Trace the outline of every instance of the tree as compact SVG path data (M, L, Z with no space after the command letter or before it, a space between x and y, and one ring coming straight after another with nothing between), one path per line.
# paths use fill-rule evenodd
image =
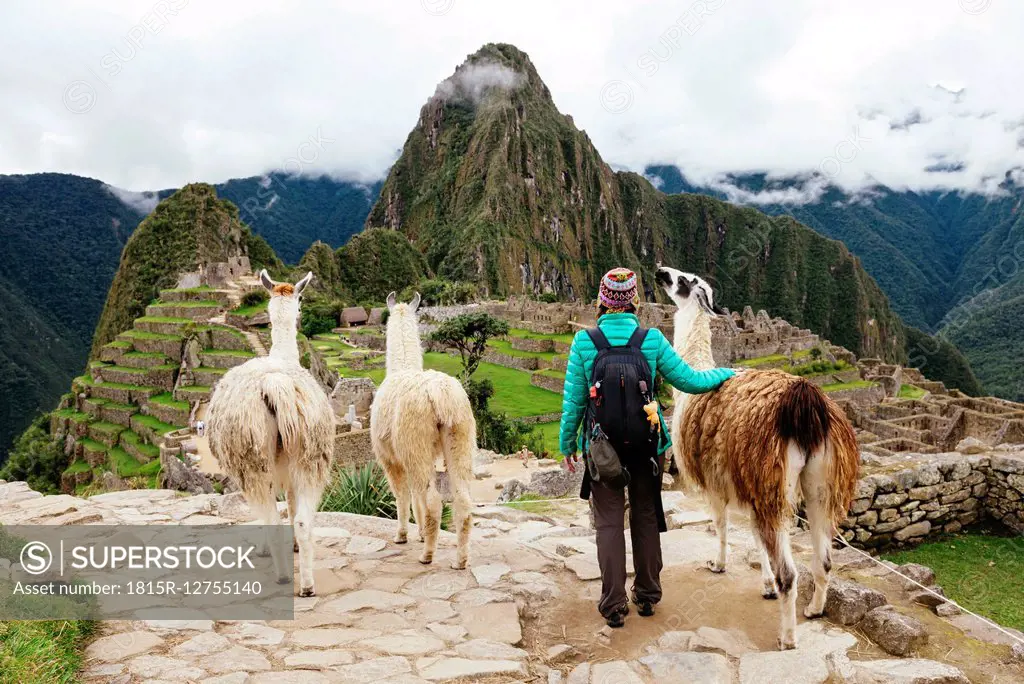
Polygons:
M461 357L463 369L461 379L465 385L477 369L486 351L487 345L490 339L508 334L509 328L507 323L486 313L481 312L459 315L442 323L430 336L431 340L447 347L457 349Z

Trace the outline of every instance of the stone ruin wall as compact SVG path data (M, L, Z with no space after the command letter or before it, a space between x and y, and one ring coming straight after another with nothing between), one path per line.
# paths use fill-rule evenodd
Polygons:
M930 537L959 532L965 527L987 518L996 520L1017 534L1024 534L1024 450L1005 446L995 450L968 454L954 452L916 458L914 463L896 469L877 459L870 460L875 465L866 465L847 518L841 523L839 531L848 542L860 548L879 549L916 544Z

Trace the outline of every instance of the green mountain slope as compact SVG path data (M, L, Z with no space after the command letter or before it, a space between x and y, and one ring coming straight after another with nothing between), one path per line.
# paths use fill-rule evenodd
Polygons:
M773 219L757 211L696 195L665 196L638 174L613 172L603 161L586 134L575 127L571 118L559 113L529 58L513 46L489 44L467 59L425 105L366 222L402 232L425 256L430 269L440 277L476 282L493 294L552 291L564 297L590 299L604 270L619 263L639 270L652 297L653 269L659 260L716 278L726 307L762 306L860 353L899 361L905 357L905 328L876 284L846 248L787 218ZM490 87L481 74L499 74Z
M1024 329L1021 323L1024 319L1024 276L1019 276L1003 286L985 292L967 301L950 312L940 333L963 350L979 377L983 379L986 390L999 396L1018 401L1024 400Z
M118 270L111 287L94 335L91 356L96 357L101 347L129 328L134 320L143 315L145 308L157 295L160 289L175 287L178 273L199 269L199 265L226 261L232 257L248 255L251 232L239 220L237 207L226 200L218 199L214 187L206 184L190 184L161 202L139 226L125 245Z

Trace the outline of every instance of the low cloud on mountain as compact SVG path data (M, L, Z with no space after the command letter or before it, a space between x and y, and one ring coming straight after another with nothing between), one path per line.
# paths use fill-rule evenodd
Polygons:
M20 64L0 78L0 174L64 170L137 191L256 175L270 169L375 179L391 165L421 107L436 92L474 100L491 85L514 86L515 76L483 65L446 83L456 65L486 42L511 42L529 54L559 107L587 131L606 160L638 171L653 163L678 165L696 185L722 184L729 173L764 172L784 176L816 174L850 191L880 183L896 189L929 187L993 191L1009 169L1024 168L1024 90L1017 87L1013 72L1024 37L1024 3L990 0L824 3L810 0L776 3L747 0L652 1L641 5L603 0L411 3L401 9L370 3L338 3L301 6L254 0L243 14L223 3L116 1L94 3L9 3L0 10L0 40Z

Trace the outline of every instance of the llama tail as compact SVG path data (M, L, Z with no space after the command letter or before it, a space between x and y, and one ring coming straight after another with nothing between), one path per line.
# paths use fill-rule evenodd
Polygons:
M270 412L275 418L282 445L287 453L294 453L301 447L302 433L298 399L294 381L284 373L270 373L263 377L261 384L263 400Z
M778 434L784 440L792 440L800 447L808 458L824 444L829 435L831 419L826 398L822 390L805 379L801 379L789 386L784 392L779 403L775 421Z
M799 447L807 461L807 473L817 473L804 483L804 497L822 497L821 503L828 517L834 524L845 518L855 490L859 467L859 450L854 432L842 410L818 387L803 378L785 390L779 403L775 424L778 434L784 441ZM817 455L824 459L824 463L812 464L811 459Z

